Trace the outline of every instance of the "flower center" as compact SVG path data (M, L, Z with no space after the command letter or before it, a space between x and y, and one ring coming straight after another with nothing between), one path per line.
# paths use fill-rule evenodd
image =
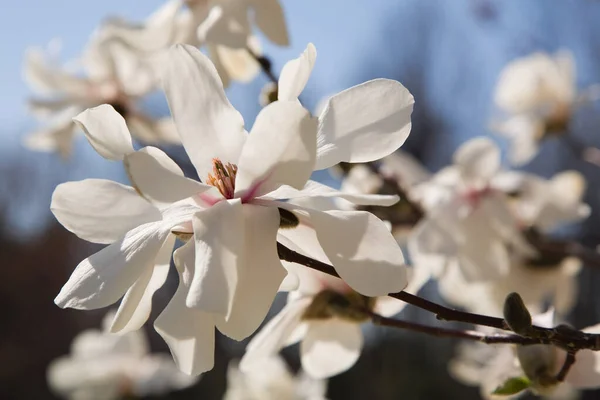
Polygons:
M225 164L217 158L212 159L213 165L213 172L208 174L207 183L217 188L226 199L231 199L234 197L235 187L235 178L238 169L236 165L229 163Z
M369 312L373 310L376 302L376 298L366 297L352 290L342 293L329 289L325 289L314 296L313 300L303 314L301 319L308 320L325 320L335 317L343 319L347 321L360 323L369 319Z

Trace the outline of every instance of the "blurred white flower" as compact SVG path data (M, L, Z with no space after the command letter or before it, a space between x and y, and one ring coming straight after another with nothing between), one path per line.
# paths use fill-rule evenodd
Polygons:
M236 363L230 362L227 373L227 390L223 400L326 400L326 381L319 379L313 379L302 371L296 376L292 376L284 360L278 356L265 358L252 365L249 369L241 371Z
M41 151L57 151L64 157L68 157L71 152L73 138L78 127L73 123L72 118L87 108L106 103L111 104L126 120L129 127L135 136L143 142L152 143L164 142L179 143L172 120L168 118L156 119L141 111L135 104L137 99L155 89L156 79L154 73L131 52L118 43L103 41L96 35L88 45L81 61L83 70L81 74L67 66L61 66L41 49L29 49L25 56L24 73L25 79L41 97L29 100L30 111L43 122L44 126L25 138L25 144L31 149Z
M549 345L513 346L493 346L470 343L462 347L458 357L449 364L450 371L455 378L471 386L480 386L482 397L489 399L496 399L501 397L491 394L511 378L523 378L527 387L507 398L518 397L525 394L527 390L550 399L558 399L565 400L578 398L576 390L600 388L600 353L589 350L582 350L576 353L576 360L563 382L557 382L556 376L563 365L566 355L565 351L557 347ZM554 312L551 310L545 313L534 316L533 320L534 324L544 327L554 327ZM581 330L590 333L600 333L600 324Z
M511 252L515 252L525 255L535 254L521 234L517 220L512 214L506 197L503 193L492 186L493 179L500 170L500 150L490 139L479 137L471 140L462 145L454 154L454 164L441 170L428 181L421 184L413 192L426 211L426 216L416 226L408 240L408 246L411 258L418 264L429 264L438 274L444 266L457 265L465 279L471 282L497 279L509 273Z
M135 329L146 321L150 311L152 294L164 283L176 235L188 242L173 254L180 277L179 289L154 324L169 345L177 363L184 372L198 374L213 367L214 325L225 334L238 340L248 337L262 322L286 274L277 254L276 240L290 241L290 232L301 226L317 239L313 244L327 256L340 275L352 288L365 295L383 295L403 289L406 284L402 253L383 222L365 211L322 211L285 202L289 199L341 197L359 204L391 205L397 201L397 196L358 195L346 194L309 180L317 159L317 121L296 101L278 101L264 108L258 116L250 135L245 131L243 118L228 101L214 66L200 51L190 46L179 45L171 49L163 80L170 108L183 144L198 173L208 184L185 178L177 165L162 151L150 146L134 153L125 121L108 104L86 111L77 117L92 145L104 157L115 160L123 159L133 188L109 181L91 180L63 184L56 189L51 207L58 220L77 235L92 242L112 244L79 264L55 300L59 306L86 309L106 307L125 295L111 329L115 331ZM363 149L351 145L341 130L341 136L329 144L332 153L347 151L339 156L360 156ZM336 239L342 233L345 241Z
M534 228L538 231L544 233L552 232L564 224L576 222L588 217L591 211L589 206L582 202L586 187L585 178L579 172L571 170L561 172L548 180L533 174L514 171L504 172L496 176L493 185L506 193L511 194L511 206L521 226L525 228Z
M516 292L520 294L527 308L534 313L541 312L545 304L552 304L559 315L566 315L576 303L578 291L578 285L577 278L581 268L581 262L574 258L567 258L550 265L535 265L526 261L512 260L507 274L494 280L482 282L471 282L464 278L459 267L455 264L447 267L437 278L440 295L452 305L464 308L471 312L489 315L501 315L505 297L512 292Z
M354 291L343 281L322 273L286 263L286 268L298 278L299 286L289 294L287 303L280 313L268 322L250 342L240 365L242 371L251 371L257 368L263 360L274 356L284 347L300 342L302 368L313 378L324 379L341 373L352 367L359 358L363 345L363 337L360 326L370 318L363 310L368 310L387 317L395 315L403 309L406 303L390 297L366 297ZM424 269L411 269L415 274L411 278L405 291L416 293L429 278ZM303 247L310 247L310 239L306 237L295 242ZM319 260L322 256L311 254Z
M509 139L511 143L510 159L515 164L523 164L531 160L536 155L540 141L550 136L566 134L575 108L581 103L595 100L598 96L598 88L593 86L583 92L577 93L575 64L572 54L567 51L560 51L552 55L539 52L511 61L500 73L494 95L495 104L506 115L502 120L492 122L491 128Z
M81 332L72 342L70 355L56 359L48 366L47 377L49 386L57 394L65 398L75 400L106 400L119 399L129 396L138 396L162 395L170 391L183 389L196 383L198 378L181 373L168 355L160 354L150 354L145 333L141 330L133 331L123 335L113 334L94 329ZM105 318L104 325L105 331L114 317L110 312Z
M205 46L226 88L231 80L250 81L260 70L260 65L250 51L259 57L261 53L260 44L251 31L254 23L270 41L278 45L285 46L289 44L288 34L282 7L278 0L169 0L141 25L118 19L110 21L103 26L105 37L118 39L142 56L156 59L157 65L164 62L165 52L172 45L181 43L196 46Z

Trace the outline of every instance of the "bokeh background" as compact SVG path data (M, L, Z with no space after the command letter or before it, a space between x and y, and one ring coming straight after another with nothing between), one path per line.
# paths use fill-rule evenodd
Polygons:
M457 146L470 137L490 134L486 126L493 111L492 94L498 73L509 60L539 50L552 52L564 48L571 50L576 60L579 88L600 82L600 1L590 0L301 0L282 0L292 44L284 49L263 41L264 51L278 72L286 61L297 56L312 41L319 51L316 66L302 98L306 106L314 108L323 97L372 78L385 77L399 80L413 93L416 100L412 134L404 147L434 171L447 164ZM52 359L67 353L73 336L85 328L98 327L105 310L86 312L59 309L52 300L79 261L99 249L75 237L60 226L48 211L52 192L57 183L88 178L106 178L127 182L121 164L108 162L97 155L82 137L77 141L73 157L65 162L58 155L30 152L20 145L24 135L33 129L36 123L27 115L26 100L30 93L21 76L24 50L29 46L45 46L52 40L62 43L60 57L65 61L78 55L95 26L108 16L115 15L140 21L163 2L159 0L134 1L4 0L0 14L0 320L0 399L54 399L45 382L46 367ZM479 399L478 390L461 385L447 374L447 363L454 353L454 342L366 326L368 344L355 368L329 381L330 399ZM559 142L545 142L540 155L526 168L546 176L565 169L579 169L589 181L587 202L595 209L600 205L600 170L577 159ZM225 388L225 373L228 360L241 356L244 345L219 338L216 367L193 388L169 395L174 399L220 399ZM571 318L576 327L588 326L600 322L598 272L588 268L582 271L580 301ZM250 126L260 108L258 96L267 78L260 76L250 84L233 83L227 93ZM572 133L586 143L600 147L600 114L597 103L584 107ZM590 245L600 244L600 223L597 211L576 231L567 232ZM177 276L173 276L154 298L153 319L176 288ZM159 116L169 113L164 98L159 94L148 99L146 108ZM407 308L401 316L435 324L432 317ZM167 351L166 346L151 329L147 329L154 350ZM423 291L426 297L439 301L432 283ZM288 362L297 367L294 348L285 352ZM319 178L336 184L333 178L323 173ZM600 398L599 393L587 392L585 398ZM181 150L173 148L168 152L183 157Z

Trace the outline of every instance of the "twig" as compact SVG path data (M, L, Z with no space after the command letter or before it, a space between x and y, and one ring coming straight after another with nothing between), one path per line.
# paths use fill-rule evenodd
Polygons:
M249 48L247 48L248 53L258 62L263 72L269 79L269 80L275 84L278 84L278 79L275 75L272 70L272 64L269 58L265 56L259 55Z
M562 326L554 328L546 328L533 326L527 336L520 336L532 340L529 344L551 344L564 349L568 352L575 352L582 349L588 349L596 351L600 350L600 335L585 333ZM462 322L475 325L491 327L503 330L510 330L504 319L455 310L438 304L409 293L403 291L396 293L391 293L387 295L435 314L438 319L448 321ZM334 267L294 251L278 242L277 246L279 257L282 260L299 264L335 277L339 277Z
M544 339L523 337L515 334L497 334L487 335L481 332L470 330L458 330L428 326L416 323L384 317L378 314L370 312L369 315L374 324L382 326L398 328L426 334L438 337L442 337L453 338L476 341L488 344L511 344L522 345L543 344L547 342Z
M573 350L573 352L568 352L562 367L558 374L556 376L556 380L560 382L564 381L570 369L575 362L576 360L576 354Z

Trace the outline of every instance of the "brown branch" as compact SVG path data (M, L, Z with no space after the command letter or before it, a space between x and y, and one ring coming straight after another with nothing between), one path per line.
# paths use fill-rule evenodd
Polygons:
M272 70L272 64L269 58L265 56L259 55L249 48L247 48L248 53L257 61L261 68L264 74L268 77L270 81L277 85L278 83L278 79L275 75Z
M556 376L556 380L560 382L564 381L569 371L576 360L576 352L572 351L568 352L562 367L561 368L561 369Z
M546 328L533 326L527 336L520 336L533 341L527 344L551 344L564 349L568 352L574 352L581 349L600 350L600 335L585 333L562 325L555 328ZM493 317L461 311L449 308L406 292L402 291L397 293L391 293L387 295L417 307L435 314L438 319L448 321L462 322L475 325L491 327L503 330L510 330L503 318ZM279 257L282 260L299 264L335 277L339 277L334 267L294 251L278 242L277 246Z

